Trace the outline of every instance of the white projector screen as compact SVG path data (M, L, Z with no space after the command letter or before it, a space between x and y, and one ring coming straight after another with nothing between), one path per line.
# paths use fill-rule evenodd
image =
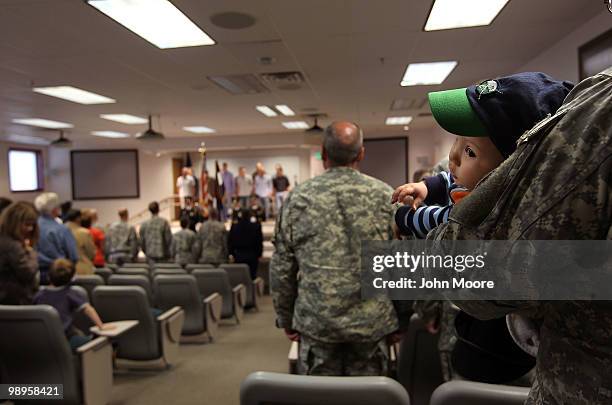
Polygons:
M76 150L71 152L72 195L74 200L133 198L139 198L138 150Z
M405 137L398 137L394 138L364 139L365 157L359 166L362 172L383 181L394 188L408 182L408 139Z

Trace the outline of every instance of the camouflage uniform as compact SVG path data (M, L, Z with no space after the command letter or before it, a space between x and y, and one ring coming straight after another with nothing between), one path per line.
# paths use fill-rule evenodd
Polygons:
M118 263L118 261L132 261L137 257L140 243L135 228L126 222L119 221L112 224L106 233L104 249L107 257L107 261L111 263Z
M143 251L149 261L155 262L164 261L171 257L170 253L172 242L172 234L168 221L158 216L154 216L143 223L140 228L140 237Z
M200 253L198 263L217 265L223 263L227 263L228 259L228 252L227 241L228 233L223 222L213 220L208 220L202 224L198 232L199 244L199 249Z
M604 72L580 83L568 96L557 114L541 122L519 139L517 151L499 167L483 179L471 194L453 209L448 223L440 226L430 234L431 238L449 240L467 239L536 240L581 240L612 239L612 67ZM543 315L535 379L527 404L558 404L587 405L612 403L612 303L603 301L465 301L455 303L464 311L481 319L490 319L521 310L534 310Z
M199 256L199 241L196 233L190 229L182 229L173 235L173 240L171 252L171 255L175 262L182 265L190 264L195 262Z
M398 317L390 300L383 296L365 301L361 299L360 268L361 240L389 240L393 238L393 207L390 203L392 189L387 185L348 167L337 167L299 185L287 197L277 220L274 241L275 251L271 261L271 287L279 327L297 330L302 336L298 369L302 374L343 375L384 374L386 370L386 349L385 337L398 329Z

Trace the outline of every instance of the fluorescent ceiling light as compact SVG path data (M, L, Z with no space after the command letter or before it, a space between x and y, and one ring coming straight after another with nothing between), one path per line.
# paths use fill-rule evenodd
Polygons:
M435 0L424 30L429 31L489 25L502 10L509 0Z
M275 105L276 109L284 115L287 116L295 116L295 112L289 107L286 105Z
M285 128L290 129L308 129L309 127L307 123L303 121L293 121L291 122L283 122L282 124Z
M54 129L70 128L74 127L74 125L67 123L37 118L29 118L25 119L13 119L12 122L19 124L27 125L45 128Z
M457 65L457 61L450 61L446 62L418 63L409 64L401 82L401 86L432 85L441 84L447 78Z
M121 123L126 124L144 124L148 123L147 118L144 118L127 114L101 114L100 116L101 118Z
M86 0L89 4L130 30L161 49L208 45L212 45L216 42L211 38L168 0Z
M413 118L410 116L399 116L395 117L388 117L386 120L386 125L406 125L410 124Z
M94 104L104 104L115 103L116 100L107 97L70 86L57 86L53 87L34 87L32 91L42 94L70 101L77 103L89 105Z
M130 134L114 131L92 131L91 134L95 136L110 138L128 138Z
M186 131L191 132L199 134L204 133L212 133L216 132L215 129L203 126L191 126L189 127L184 127L182 128Z
M263 114L268 117L274 117L278 115L273 109L265 105L258 105L260 106L256 106L256 110L257 110Z

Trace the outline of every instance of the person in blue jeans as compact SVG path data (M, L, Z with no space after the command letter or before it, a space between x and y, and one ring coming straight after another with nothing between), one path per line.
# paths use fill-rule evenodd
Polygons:
M100 329L112 329L113 325L105 325L101 320L96 310L82 297L74 290L70 288L70 283L74 275L74 267L71 261L64 259L58 259L53 262L48 274L50 284L47 288L42 289L35 295L33 300L35 305L49 305L56 309L60 316L64 329L64 331L72 349L75 350L80 346L92 340L92 335L85 335L73 325L73 316L76 312L83 311L88 318Z

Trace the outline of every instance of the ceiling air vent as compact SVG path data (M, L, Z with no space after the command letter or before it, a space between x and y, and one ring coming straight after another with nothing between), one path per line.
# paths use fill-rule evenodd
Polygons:
M305 82L304 77L302 73L297 71L287 71L289 72L284 72L264 73L260 75L261 79L267 84L271 87L281 90L299 90L304 86Z
M395 99L392 103L390 109L392 111L413 110L417 110L423 108L427 102L427 97L422 99Z
M212 76L209 76L208 79L223 89L234 95L255 94L266 93L270 91L254 74L244 74L242 75Z

